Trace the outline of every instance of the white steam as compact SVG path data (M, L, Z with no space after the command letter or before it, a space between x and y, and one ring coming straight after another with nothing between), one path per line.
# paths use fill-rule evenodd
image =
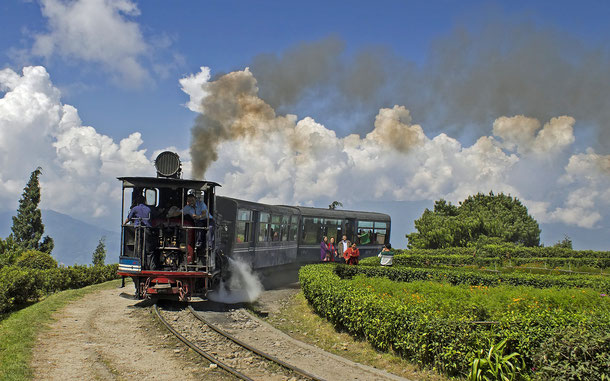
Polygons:
M229 269L231 273L231 277L228 284L222 281L218 290L214 290L208 293L208 298L213 301L230 304L246 302L252 302L257 299L264 289L257 275L252 270L249 264L233 260L229 258Z

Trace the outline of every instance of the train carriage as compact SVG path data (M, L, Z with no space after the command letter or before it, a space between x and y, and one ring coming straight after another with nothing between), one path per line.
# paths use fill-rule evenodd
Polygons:
M228 258L247 263L256 271L267 274L320 261L320 243L323 236L333 237L338 244L344 234L359 246L362 257L376 255L389 240L391 220L389 216L381 213L324 209L308 207L263 204L215 195L218 183L207 181L180 179L180 160L175 153L163 152L156 158L157 177L120 177L123 191L123 203L120 258L118 275L133 278L137 298L158 297L177 298L184 301L203 300L208 291L217 287L222 279L230 276ZM193 195L207 213L196 218L186 214L184 206L189 195ZM140 207L150 212L145 218L126 218L128 206L135 207L142 202Z

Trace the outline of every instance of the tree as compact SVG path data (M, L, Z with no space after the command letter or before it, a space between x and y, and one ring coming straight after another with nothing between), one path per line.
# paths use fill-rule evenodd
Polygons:
M572 242L572 241L568 235L564 235L564 239L560 241L553 245L553 247L564 248L569 249L573 249Z
M16 266L38 269L44 270L45 269L52 269L57 267L57 261L48 253L35 250L29 250L22 253L16 262Z
M451 247L463 247L476 245L480 243L508 243L526 246L539 246L540 236L540 229L538 224L528 213L527 209L518 199L501 193L495 196L491 191L489 195L479 193L474 196L470 196L456 206L442 199L435 202L433 211L426 209L420 218L415 221L416 232L407 235L409 248L424 248L435 249Z
M39 177L43 170L39 167L33 171L20 199L17 215L12 217L13 223L11 236L14 241L25 250L38 250L43 252L50 253L54 246L53 239L46 235L43 240L44 227L42 220L41 212L38 206L41 196L39 182Z
M99 241L97 246L94 252L92 257L93 257L92 261L94 266L102 266L105 264L106 252L105 241L106 237L102 236Z
M341 202L337 201L333 201L329 206L330 211L331 210L335 210L338 207L343 207L343 204Z

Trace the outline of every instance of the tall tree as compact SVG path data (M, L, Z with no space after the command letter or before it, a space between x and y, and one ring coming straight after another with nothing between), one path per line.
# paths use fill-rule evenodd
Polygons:
M102 236L99 241L97 246L94 252L93 253L92 259L94 267L95 266L102 266L105 264L106 252L105 241L106 237Z
M11 238L22 248L28 250L37 250L50 253L54 246L53 239L48 236L42 238L44 231L44 225L42 221L41 211L38 207L41 195L39 181L39 177L43 171L39 166L31 174L30 179L25 187L21 198L19 202L19 207L17 211L17 215L12 217L13 222Z
M526 207L516 198L502 194L495 195L491 191L489 195L480 193L474 196L470 196L457 206L442 200L436 201L433 211L426 209L421 217L415 221L416 232L407 235L409 248L427 248L434 249L452 247L462 247L474 245L481 242L511 243L526 246L539 246L540 230L538 223L529 215Z

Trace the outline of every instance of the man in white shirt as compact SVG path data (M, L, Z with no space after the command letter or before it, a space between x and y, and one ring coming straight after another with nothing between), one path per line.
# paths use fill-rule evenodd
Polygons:
M343 239L339 242L337 246L338 252L337 258L343 258L343 254L350 246L351 248L351 242L348 240L346 235L343 235L342 238Z

